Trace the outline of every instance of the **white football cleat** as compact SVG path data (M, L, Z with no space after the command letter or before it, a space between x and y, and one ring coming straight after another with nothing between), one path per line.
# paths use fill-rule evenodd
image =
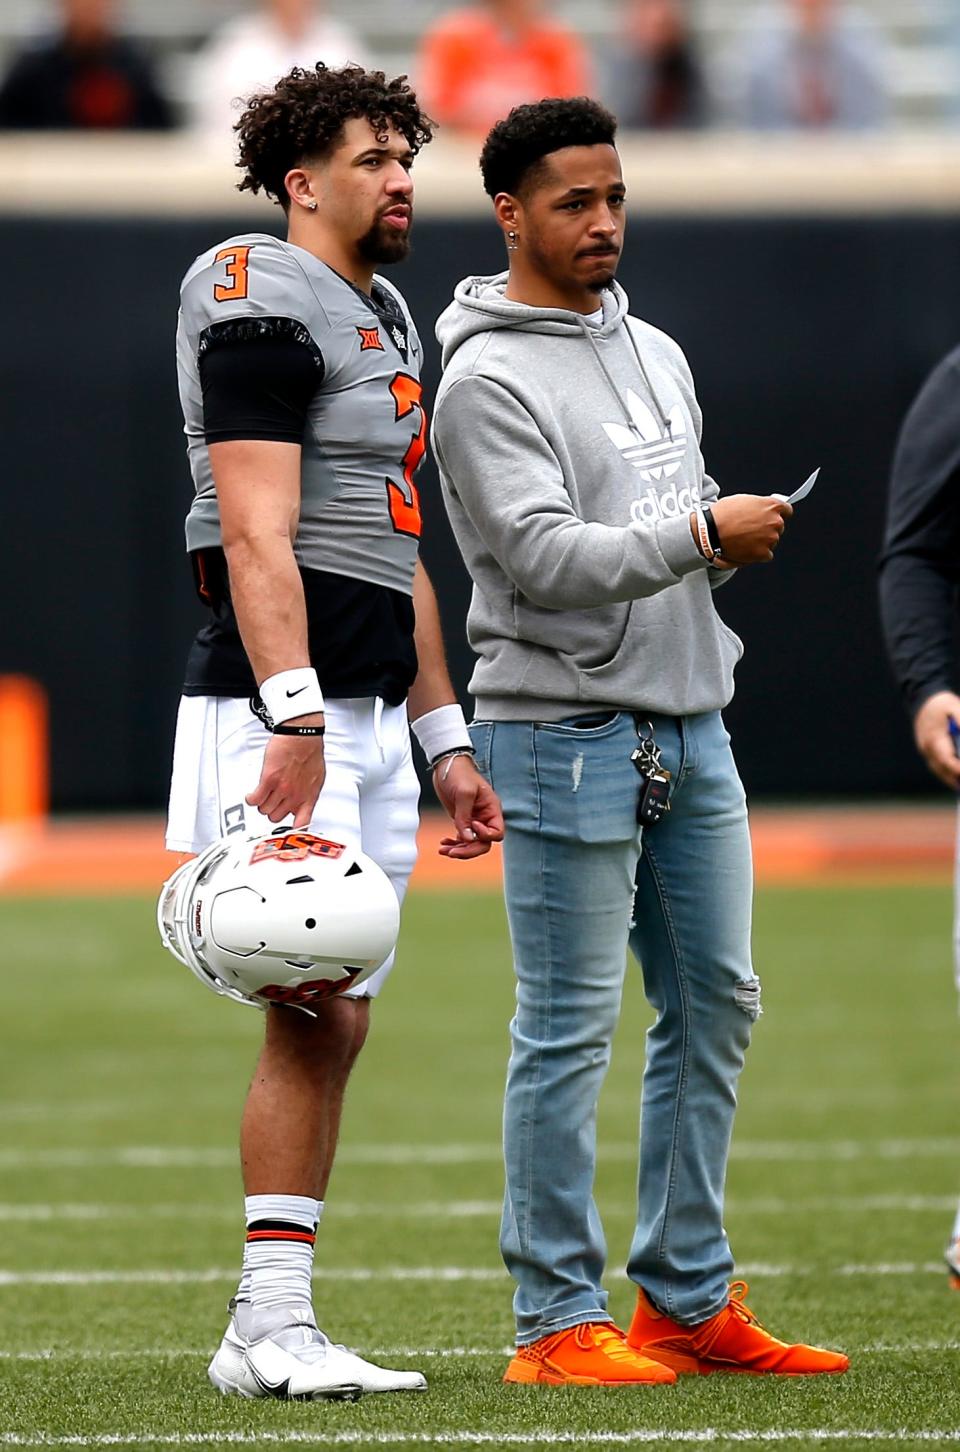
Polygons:
M208 1367L208 1377L215 1388L225 1395L234 1395L239 1393L238 1381L246 1345L235 1330L234 1315L237 1303L230 1301L231 1317L219 1347Z
M341 1346L333 1343L317 1328L311 1308L305 1304L293 1304L256 1310L248 1303L238 1303L222 1342L207 1371L211 1381L221 1392L252 1398L357 1400L363 1393L426 1390L427 1383L422 1373L387 1369L374 1365Z

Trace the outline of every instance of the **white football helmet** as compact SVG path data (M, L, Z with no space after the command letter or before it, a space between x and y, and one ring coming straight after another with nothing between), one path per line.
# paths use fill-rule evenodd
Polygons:
M399 929L399 904L394 888L381 868L363 853L311 833L286 829L262 838L222 839L177 869L162 888L157 913L162 943L210 989L235 1000L258 1005L284 1004L306 1009L363 981L379 967L395 947Z

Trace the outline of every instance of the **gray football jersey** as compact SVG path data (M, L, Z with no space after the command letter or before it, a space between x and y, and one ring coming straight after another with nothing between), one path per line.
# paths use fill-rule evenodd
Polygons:
M414 476L425 451L427 426L420 382L421 346L405 303L395 288L378 276L375 285L395 305L396 317L368 305L360 292L307 251L267 235L251 234L231 238L198 257L183 279L177 341L178 377L195 497L185 523L189 551L221 545L219 513L204 430L204 411L198 364L203 351L216 340L266 319L284 319L291 334L317 356L318 387L310 406L302 444L301 507L294 554L302 567L336 573L411 594L420 530L420 506Z

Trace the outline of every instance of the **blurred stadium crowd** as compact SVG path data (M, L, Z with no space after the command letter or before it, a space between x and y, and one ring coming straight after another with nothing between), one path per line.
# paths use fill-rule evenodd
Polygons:
M766 0L452 0L349 0L127 0L0 0L0 127L7 130L188 128L222 138L231 123L234 99L268 84L294 64L360 62L410 74L433 117L449 130L481 134L514 104L544 96L592 92L613 107L627 127L662 131L734 126L757 131L863 131L889 126L953 125L960 117L960 7L955 0Z

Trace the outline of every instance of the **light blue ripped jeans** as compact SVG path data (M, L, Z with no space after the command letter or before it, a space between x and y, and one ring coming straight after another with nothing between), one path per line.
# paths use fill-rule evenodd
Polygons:
M518 978L504 1112L506 1188L501 1234L501 1253L517 1285L514 1301L519 1345L586 1320L610 1320L602 1281L607 1249L594 1198L597 1102L619 1013L628 944L642 966L646 996L658 1016L647 1036L641 1120L637 1222L628 1262L628 1275L676 1320L693 1325L725 1306L733 1261L722 1221L725 1175L736 1103L736 1086L760 1000L750 952L752 865L744 794L719 712L682 718L649 717L671 778L671 813L640 834L635 818L639 779L629 757L638 740L633 716L622 713L596 726L478 721L470 728L479 767L500 795L505 811L505 896Z

